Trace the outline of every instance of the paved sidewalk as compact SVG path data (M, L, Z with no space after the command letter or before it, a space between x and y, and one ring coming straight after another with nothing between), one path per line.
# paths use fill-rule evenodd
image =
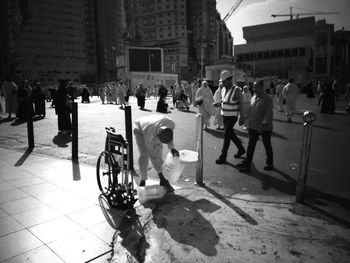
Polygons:
M177 188L176 193L167 195L164 199L147 203L143 205L137 202L134 209L124 212L110 209L103 198L99 198L94 166L80 164L65 160L0 148L0 262L109 262L204 262L350 262L350 232L349 227L331 219L308 206L294 204L294 200L289 198L265 197L238 194L229 196L225 196L209 187L203 188L195 187ZM157 181L148 180L148 184L156 184Z
M81 262L106 262L111 256L111 244L117 223L112 221L123 217L124 213L114 210L110 210L104 199L99 197L99 191L97 186L94 166L76 163L66 160L53 158L31 153L26 153L0 148L0 262L70 262L74 263ZM158 183L154 181L150 183Z

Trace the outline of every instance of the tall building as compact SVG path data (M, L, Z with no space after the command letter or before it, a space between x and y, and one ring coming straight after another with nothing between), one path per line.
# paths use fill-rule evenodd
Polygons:
M205 65L209 65L218 62L220 57L233 57L232 48L233 42L232 37L226 27L222 25L221 19L216 10L216 0L143 0L141 1L135 0L125 1L125 11L127 28L130 33L128 36L130 46L159 47L164 49L164 73L178 73L181 79L193 80L202 74ZM221 49L216 48L221 43ZM220 41L226 41L225 45ZM224 31L219 29L224 28ZM226 46L231 45L231 48Z
M54 84L60 79L69 79L76 83L80 83L85 76L89 76L93 78L96 74L94 63L94 54L88 49L86 39L86 25L84 9L84 2L80 1L60 0L62 1L48 0L25 0L21 1L2 1L1 12L5 14L4 23L1 24L1 30L7 37L1 39L1 50L1 64L2 74L11 75L18 80L27 79L33 81L39 81L45 84Z
M315 22L315 17L307 17L298 19L291 20L245 27L243 29L243 35L247 42L246 44L238 45L234 45L234 51L237 64L237 67L246 71L247 75L253 78L261 78L265 76L274 76L286 79L292 77L297 84L306 85L310 80L317 79L326 79L332 77L331 64L333 54L332 41L332 37L334 30L334 24L328 24L323 20Z

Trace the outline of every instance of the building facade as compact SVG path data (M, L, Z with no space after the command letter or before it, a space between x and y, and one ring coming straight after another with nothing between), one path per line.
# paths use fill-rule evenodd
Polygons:
M39 81L45 84L57 83L58 79L69 79L75 83L80 83L83 76L88 75L94 76L96 73L94 62L95 54L89 54L86 44L86 27L83 1L74 1L64 0L60 1L50 0L34 0L30 1L1 1L3 6L1 8L6 20L1 25L1 30L7 36L1 39L1 75L9 75L18 80L22 80Z
M221 60L233 59L233 39L225 24L223 24L216 10L216 0L206 0L202 1L198 0L149 0L137 1L133 1L124 1L125 7L125 13L127 28L130 33L128 36L128 44L132 46L157 47L163 48L164 52L164 73L177 73L180 79L192 80L198 77L204 77L205 66L217 63Z
M303 18L259 25L246 27L243 28L243 35L247 42L246 44L234 46L234 50L237 67L241 68L247 72L247 74L253 78L261 78L267 76L275 76L286 79L293 78L295 82L300 84L305 85L310 81L316 79L329 79L333 77L332 67L331 69L333 53L332 40L334 29L334 24L328 24L323 20L315 22L315 17Z

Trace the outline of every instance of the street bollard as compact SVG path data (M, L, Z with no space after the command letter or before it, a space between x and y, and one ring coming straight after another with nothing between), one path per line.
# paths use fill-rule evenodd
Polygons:
M133 143L132 124L132 118L131 105L126 105L124 109L125 111L125 129L126 139L128 143L129 147L129 169L130 171L134 171L133 160Z
M196 181L194 184L198 186L202 186L206 185L203 182L203 118L201 114L197 114L196 117L196 141L197 145L196 146L198 154L198 160L196 168Z
M78 106L77 102L72 102L72 160L77 160L78 158Z
M304 127L302 143L301 155L300 160L300 172L298 177L296 193L296 202L299 203L303 203L304 201L304 195L306 182L307 178L309 158L310 154L311 139L312 131L312 122L316 121L316 116L314 112L305 111L303 115Z
M33 120L33 110L32 106L33 104L32 100L29 100L26 104L26 117L27 127L28 143L28 147L29 149L33 149L34 147L34 137Z

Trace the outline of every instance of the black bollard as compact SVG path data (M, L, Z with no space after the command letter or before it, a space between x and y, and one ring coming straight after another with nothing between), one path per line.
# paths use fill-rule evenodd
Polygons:
M198 155L198 159L196 169L196 181L194 184L198 186L202 186L206 185L203 182L203 118L201 114L197 114L196 117L196 143Z
M33 111L32 104L33 106L32 100L29 100L26 104L26 118L27 126L28 144L28 148L30 149L34 148L34 137L33 120Z
M77 102L72 102L72 160L77 160L78 158L78 106Z
M131 107L130 105L126 105L125 108L125 129L126 139L128 143L129 147L129 170L132 171L134 170L133 161L133 143L132 124L132 118Z

